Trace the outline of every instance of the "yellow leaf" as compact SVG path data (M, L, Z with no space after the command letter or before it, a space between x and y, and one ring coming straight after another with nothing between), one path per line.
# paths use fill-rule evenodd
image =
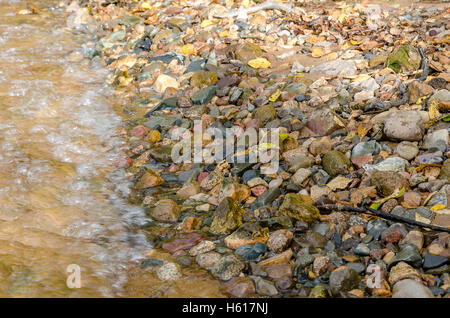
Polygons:
M214 24L213 23L211 20L203 20L201 24L201 27L204 28L205 28Z
M433 208L432 206L430 210L432 211L436 211L441 210L445 208L446 208L446 206L442 204L436 204L438 205L434 205Z
M312 57L321 57L325 55L327 53L320 47L314 47L312 50Z
M279 97L281 95L281 91L279 90L276 91L276 92L269 97L269 101L271 102L275 102Z
M356 40L351 39L350 42L352 45L357 45L359 42Z
M270 68L271 66L271 62L264 58L255 58L257 59L253 59L249 61L248 60L248 65L252 67L253 68L257 69L264 68Z
M186 44L180 49L179 53L185 55L195 55L197 52L195 47L191 44Z
M435 101L432 101L430 106L429 109L429 115L430 119L433 119L439 116L440 114L439 110L438 109L437 105Z

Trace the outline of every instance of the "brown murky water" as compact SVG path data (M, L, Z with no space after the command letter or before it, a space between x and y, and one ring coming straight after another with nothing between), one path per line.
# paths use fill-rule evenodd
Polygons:
M122 119L112 110L121 108L117 103L117 97L103 84L108 72L97 61L83 58L83 45L90 39L90 35L67 28L65 8L59 8L57 1L39 1L40 14L18 15L19 11L26 8L27 2L20 0L0 0L0 297L221 297L218 283L210 278L205 271L194 268L183 268L183 278L175 282L162 282L157 278L154 270L141 270L138 261L147 256L167 260L172 259L169 255L152 250L148 245L143 234L136 230L147 221L144 211L126 202L129 186L124 171L114 169L114 162L127 145L116 135ZM67 271L70 264L79 265L81 288L68 288L67 281L69 275Z

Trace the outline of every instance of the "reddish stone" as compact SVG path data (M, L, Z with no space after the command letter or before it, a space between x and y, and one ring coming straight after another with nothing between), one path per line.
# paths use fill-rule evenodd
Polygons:
M162 248L172 254L176 253L178 251L190 249L192 247L196 245L206 237L203 234L199 233L179 233L174 239L169 242L163 243Z
M403 236L401 232L399 231L395 231L391 233L390 232L387 236L386 234L385 241L388 243L395 243L399 242L402 238Z
M351 160L351 162L359 168L362 168L363 165L372 162L373 159L372 154L366 154L364 155L363 155L356 157Z
M255 287L253 282L251 278L245 277L236 277L224 284L223 294L224 293L232 297L239 298L247 298L255 294Z
M202 180L206 178L209 174L209 172L201 172L198 176L197 180L198 182L202 182Z
M147 129L143 126L141 125L139 125L135 127L130 131L130 135L132 136L139 137L139 138L144 136L148 133Z
M370 257L374 260L381 260L384 256L386 254L386 250L384 249L372 249L370 252Z

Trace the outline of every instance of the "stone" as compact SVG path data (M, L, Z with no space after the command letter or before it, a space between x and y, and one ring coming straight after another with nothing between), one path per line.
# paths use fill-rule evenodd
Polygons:
M164 183L164 179L155 172L153 170L147 169L145 173L143 174L135 185L136 190L137 189L144 189L161 185Z
M404 193L403 198L402 206L403 206L406 208L416 208L420 206L421 201L421 197L419 193L417 192L412 191L408 191Z
M159 93L163 93L165 92L167 88L171 87L177 89L179 88L179 85L176 79L170 76L164 74L160 74L162 75L159 75L155 82L153 86L155 90Z
M329 152L332 148L332 146L329 136L324 136L326 137L318 138L314 139L311 144L309 148L309 151L315 156Z
M174 263L170 262L163 265L156 271L158 278L164 281L172 281L180 279L182 276L180 266Z
M349 159L342 153L336 150L333 150L324 155L322 161L322 165L324 169L330 176L334 177L340 174L348 174L348 169L351 165Z
M450 110L450 91L446 89L442 89L437 91L429 98L428 102L428 106L432 105L432 103L437 103L437 104L439 111L444 112L449 112Z
M415 111L397 111L387 116L384 122L384 133L386 137L392 140L409 141L418 141L422 140L424 132L424 123L422 117L419 112Z
M188 198L197 194L200 193L200 186L198 182L196 181L192 181L185 183L182 188L181 188L177 191L177 195L181 197L180 198L184 199L188 199Z
M450 262L450 259L447 257L438 255L434 255L427 253L424 255L424 259L423 268L426 270L439 267L444 265Z
M264 106L257 107L253 113L252 114L253 118L259 120L264 124L268 123L268 122L278 118L275 109L272 105L262 105Z
M396 150L395 150L398 155L406 160L411 160L415 158L419 152L419 149L416 143L411 142L407 141L402 141L397 145Z
M386 63L387 67L395 71L396 73L403 72L415 71L419 69L421 64L421 57L419 53L417 48L411 45L403 45L393 50L393 52L388 55Z
M262 243L266 243L268 239L268 235L267 235L266 231L257 224L251 223L245 223L234 232L228 236L224 239L224 243L230 248L235 249L243 245L254 244L258 242Z
M268 240L267 242L267 246L269 250L274 252L279 253L285 250L289 245L293 237L293 236L292 232L287 230L282 229L274 232L270 235Z
M441 168L440 174L439 175L439 179L446 181L448 183L450 183L450 159L446 159L448 160L445 160Z
M180 208L176 202L170 199L163 199L158 201L153 209L152 209L150 214L152 218L158 221L163 222L177 222L180 215Z
M239 60L245 63L248 63L248 61L261 57L263 53L262 49L257 45L252 43L242 43L244 44L239 44L236 48L234 53L237 60Z
M217 76L214 72L201 70L195 71L191 78L190 81L191 86L196 87L201 87L205 85L207 86L215 84L218 81Z
M410 264L415 267L418 267L422 265L422 257L421 257L418 249L417 246L410 244L405 244L400 251L395 256L388 265L389 269L390 268L400 262L404 262Z
M318 232L314 231L310 231L305 234L305 239L312 247L317 248L324 248L327 242L327 241L326 237Z
M253 279L255 283L257 293L264 296L274 296L278 294L278 291L273 283L260 277L254 277Z
M204 240L190 249L189 254L192 256L197 256L197 255L209 252L215 249L216 246L214 242L213 241L205 240Z
M408 232L404 224L399 223L395 223L381 233L381 240L388 243L395 243L399 242L402 238L406 236Z
M312 202L306 199L302 195L292 193L288 193L284 198L283 202L277 212L277 216L287 216L291 217L295 219L309 223L313 222L319 218L319 211L312 203Z
M313 110L313 111L309 117L306 125L309 129L318 135L329 135L341 127L335 119L335 114L328 106L322 106Z
M247 298L253 295L256 291L255 286L253 280L247 277L236 277L238 278L233 278L225 284L225 286L223 292L231 297L236 298Z
M202 253L197 255L196 258L196 263L201 267L205 269L210 270L219 262L222 257L222 255L216 252L205 252L207 253Z
M237 228L242 225L242 217L244 210L238 204L235 200L227 196L226 198L222 200L215 211L213 221L210 228L210 232L214 234L225 234L230 233Z
M156 148L152 148L149 153L152 158L159 162L168 163L172 162L172 156L171 154L172 150L172 146L166 145L162 146L160 146Z
M235 251L236 254L244 260L250 262L258 262L263 255L267 252L267 246L262 243L258 242L253 245L242 245L238 247Z
M359 287L359 277L357 272L353 269L345 267L346 268L337 269L333 271L330 275L329 280L329 285L331 294L335 296L339 295L339 293L343 292L347 292L351 290Z
M224 256L215 264L211 270L211 273L220 280L227 281L234 277L238 276L242 271L245 267L245 264L238 260L235 256L231 254L231 255Z
M292 177L291 179L294 184L301 185L312 173L310 169L301 168L296 171L296 172Z
M356 74L356 67L354 63L348 60L337 59L335 60L329 61L318 65L311 68L310 73L318 73L327 74L333 76L352 76Z
M191 99L194 104L205 104L209 103L216 93L217 87L216 85L211 85L201 89L195 93L193 95Z
M353 146L351 158L353 159L353 158L368 154L376 155L380 153L381 149L381 146L374 140L370 140L372 141L358 143L354 148Z
M367 245L363 243L359 243L355 248L354 251L353 249L354 254L361 256L369 256L370 254L370 249Z
M174 238L169 241L162 244L162 248L172 254L174 254L177 252L189 249L196 245L206 237L200 233L177 233Z
M414 104L422 97L427 96L433 93L434 91L433 87L424 83L422 83L418 81L413 81L408 87L409 98L409 102L410 104Z
M417 246L418 249L421 250L423 246L424 242L424 236L422 232L413 230L414 231L410 231L399 244L401 247L406 244L411 244Z
M287 250L279 254L277 254L267 259L263 260L258 263L259 266L263 267L270 266L287 263L291 258L294 252L290 249Z
M392 194L397 190L399 190L403 188L407 189L409 186L408 180L404 176L399 173L391 171L375 171L370 178L370 184L376 187L377 191L383 196L386 197Z
M434 298L434 296L430 289L421 283L414 280L408 279L404 279L395 284L393 290L392 294L392 298Z
M326 272L329 264L330 262L330 258L327 256L318 256L320 257L316 257L313 262L313 271L316 276L320 276Z
M328 297L328 293L327 288L326 286L322 284L318 284L312 288L310 293L308 297L311 298L326 298Z

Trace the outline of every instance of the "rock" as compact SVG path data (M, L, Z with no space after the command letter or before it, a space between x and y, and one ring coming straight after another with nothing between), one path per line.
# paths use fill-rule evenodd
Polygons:
M402 205L406 208L416 208L420 206L421 201L421 197L419 193L418 192L410 191L406 191L403 196L403 200Z
M248 262L258 262L263 255L267 252L267 246L262 243L258 242L253 245L242 245L238 247L235 251L236 254L244 260Z
M153 170L147 169L146 171L141 177L135 185L136 190L137 189L144 189L161 185L164 183L164 179L161 177L155 172Z
M180 279L182 276L180 267L176 264L170 262L163 265L157 270L157 274L158 278L164 281L171 281Z
M263 267L270 266L287 263L291 258L294 252L290 249L287 250L279 254L277 254L267 259L263 260L258 263L259 266Z
M305 253L299 253L301 254L297 255L297 260L296 258L295 264L298 269L302 269L309 265L313 263L314 259L308 252L303 252Z
M375 240L378 240L380 237L383 231L385 231L388 227L385 221L381 219L375 219L370 221L369 221L366 228L367 234L371 235Z
M300 185L312 174L310 169L301 168L297 170L297 171L292 177L292 179L291 179L294 184Z
M163 199L158 201L153 209L152 209L150 214L152 218L158 221L163 222L177 222L178 219L180 215L180 208L176 202L170 199Z
M335 119L335 114L328 106L323 106L313 110L306 124L308 128L318 135L329 135L340 128L340 126Z
M415 280L408 279L404 279L395 284L393 289L392 298L434 298L434 296L430 289L419 282Z
M428 102L429 107L434 101L437 104L439 111L444 112L449 112L450 110L450 91L446 89L436 91L429 99Z
M441 168L440 174L439 175L439 179L441 179L447 182L450 182L450 159L446 159L448 160L445 160Z
M416 143L411 142L407 141L402 141L397 145L396 149L396 153L401 157L407 160L411 160L415 158L419 152L419 149Z
M405 262L412 265L412 266L417 267L421 266L422 262L422 259L419 253L417 246L410 244L405 244L400 251L400 252L395 255L395 256L388 265L389 269L390 268L400 262Z
M354 148L353 146L351 158L353 159L353 158L368 154L376 155L380 153L381 149L381 146L374 140L370 140L372 141L358 143Z
M347 292L353 289L358 288L359 284L359 277L356 271L350 268L345 267L341 269L337 269L332 272L329 278L329 282L330 290L331 294L335 296L339 295L339 293L343 292Z
M221 280L226 281L230 280L231 278L239 275L245 267L245 264L240 261L233 255L223 256L213 267L210 271L213 275Z
M418 249L421 250L423 246L424 242L424 237L422 232L413 230L412 232L411 230L399 244L402 248L403 245L410 244L417 246Z
M419 112L415 111L396 111L386 117L384 124L384 133L386 137L392 140L411 141L418 141L422 140L424 132L424 123L422 117Z
M174 238L169 241L162 244L162 248L172 254L174 254L179 251L190 249L204 239L206 237L200 233L177 233Z
M424 138L424 140L423 147L430 150L431 151L438 151L445 152L447 148L449 141L449 134L447 129L441 129L427 134Z
M424 257L424 259L423 268L426 270L439 267L446 264L450 262L450 259L447 257L438 255L434 255L427 253L426 253Z
M351 164L348 158L342 153L336 150L333 150L324 155L322 161L322 165L324 169L330 176L334 177L340 174L347 174L349 168Z
M292 268L290 264L280 264L278 265L268 266L264 267L264 271L267 273L268 277L274 280L277 280L283 277L291 277L292 275Z
M408 232L406 228L403 224L399 223L395 223L381 233L381 237L382 241L389 243L395 243L399 242L402 238L406 236Z
M246 223L240 227L234 232L228 236L224 240L225 244L230 248L235 249L243 245L254 244L258 242L263 243L267 242L268 238L267 233L259 225L252 223Z
M205 269L210 270L219 262L222 256L222 255L216 252L208 252L206 253L198 254L196 257L196 263L201 267Z
M226 294L234 298L247 298L251 296L255 293L255 286L253 280L247 277L239 277L237 278L233 278L225 284L225 287L223 291Z
M391 171L375 171L370 178L370 184L376 187L378 192L383 196L386 197L392 194L397 190L403 188L407 189L409 186L408 180L404 176L399 173Z
M275 109L272 105L262 105L264 106L257 107L253 113L252 114L253 118L259 120L265 124L273 120L278 118Z
M205 85L207 86L215 84L218 81L217 76L214 72L207 71L201 70L195 71L191 78L190 81L191 86L197 87L201 87Z
M310 201L306 200L303 196L296 194L292 193L288 193L284 198L283 202L277 212L277 216L288 216L298 220L310 223L314 221L319 218L319 211Z
M316 257L313 262L313 271L316 276L319 276L323 274L327 271L328 266L330 262L330 258L327 256L318 256L320 257Z
M309 298L326 298L328 297L328 293L327 288L326 286L322 284L317 284L319 285L314 286L311 291L309 295Z
M204 240L190 249L189 254L192 256L197 256L197 255L209 252L215 249L216 246L214 242L208 240Z
M329 152L332 148L332 145L329 137L328 136L320 138L314 139L309 148L309 151L315 156Z
M230 233L237 228L242 225L242 216L244 211L233 198L227 197L221 201L214 214L213 221L210 228L210 232L214 234L225 234Z
M318 73L327 74L333 76L352 76L356 74L356 67L354 63L348 60L337 59L335 60L329 61L318 65L311 68L310 73Z
M279 253L285 250L289 245L293 237L293 233L287 230L282 229L274 232L270 235L268 240L267 242L267 246L269 250L274 252Z
M130 131L130 135L132 136L139 137L139 138L144 136L147 135L148 131L144 126L140 125L139 125L135 127Z
M164 74L160 74L162 75L159 75L155 82L153 86L156 92L161 93L161 94L165 92L167 88L171 87L177 89L179 88L179 85L176 79L170 76Z
M312 247L317 248L324 248L327 242L327 240L324 235L323 235L318 232L314 231L310 231L305 234L305 240L309 243L310 243Z
M257 293L264 296L274 296L278 294L278 291L272 282L266 280L259 277L254 277L253 279L255 283Z
M192 181L185 183L182 188L181 188L177 191L177 195L181 197L180 198L184 199L188 199L188 198L197 194L200 193L200 186L198 182L196 181Z
M421 64L421 58L417 48L410 45L404 45L397 48L391 53L388 56L386 63L386 65L397 73L402 72L415 71L419 69Z
M171 154L172 150L172 146L166 145L162 146L160 146L156 148L152 148L149 153L152 158L159 162L168 163L172 162L172 156Z
M239 45L238 45L234 52L235 54L236 59L237 59L245 63L246 63L251 60L258 58L262 56L263 52L259 46L255 44L251 43L244 43Z
M409 99L409 103L411 104L415 104L418 100L420 98L432 94L434 91L433 87L424 83L421 83L417 81L413 81L408 87Z
M353 252L354 252L354 254L361 256L369 256L370 254L370 249L366 244L362 243L359 243L355 248Z
M216 93L217 87L216 85L211 85L201 89L195 93L193 95L191 99L194 104L205 104L209 103Z

